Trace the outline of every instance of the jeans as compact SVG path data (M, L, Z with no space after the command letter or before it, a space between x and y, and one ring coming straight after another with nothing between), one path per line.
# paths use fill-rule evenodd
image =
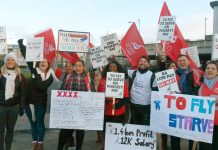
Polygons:
M32 132L32 140L35 141L42 142L44 141L45 131L45 126L44 119L46 111L46 106L40 105L34 105L35 120L33 120L32 115L32 113L29 105L25 105L25 111L30 123Z
M18 117L19 110L19 106L17 105L13 106L0 106L0 150L5 150L11 150L12 140L13 140L14 128L15 125ZM6 133L4 136L5 130L6 128ZM4 141L5 143L5 149L4 148Z

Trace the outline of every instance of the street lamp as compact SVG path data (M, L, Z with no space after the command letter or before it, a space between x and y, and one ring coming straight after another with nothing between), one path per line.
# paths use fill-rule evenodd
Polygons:
M140 34L140 19L137 20L139 31ZM130 21L127 23L137 23L134 21Z
M206 26L207 18L205 16L205 41L206 39Z

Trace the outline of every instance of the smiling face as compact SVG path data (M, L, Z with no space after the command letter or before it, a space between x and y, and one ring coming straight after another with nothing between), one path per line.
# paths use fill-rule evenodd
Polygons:
M43 59L40 63L39 61L39 68L42 72L46 72L48 69L49 65L47 59Z
M73 64L69 62L68 61L65 65L65 72L68 74L73 72Z
M169 67L168 69L172 69L176 70L177 68L176 64L175 63L171 63L170 62Z
M83 73L84 69L84 65L83 62L79 61L78 60L75 64L75 71L78 75L79 74Z
M184 69L188 68L190 64L188 58L185 56L180 56L178 59L178 67L182 69Z
M116 64L112 63L109 65L109 71L112 72L118 72L118 69Z
M6 60L6 66L8 69L12 69L15 68L16 64L16 60L15 62L14 58L10 57Z
M208 79L213 79L217 77L218 76L218 72L217 67L215 64L209 63L206 68L205 72L207 76Z
M145 58L140 58L138 65L139 68L142 69L147 69L149 67L149 63L147 59Z

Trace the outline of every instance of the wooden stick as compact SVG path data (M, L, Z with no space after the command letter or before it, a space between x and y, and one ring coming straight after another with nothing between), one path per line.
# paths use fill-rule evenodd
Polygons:
M114 115L115 109L115 97L113 97L112 108L112 115Z
M192 150L195 150L197 146L198 142L196 141L193 142Z
M162 52L165 52L166 42L167 41L163 41L163 45Z

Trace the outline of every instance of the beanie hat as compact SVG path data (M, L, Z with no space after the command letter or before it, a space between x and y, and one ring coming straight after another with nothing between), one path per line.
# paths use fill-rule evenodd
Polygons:
M17 64L17 57L15 53L16 52L11 52L9 53L5 56L4 63L6 63L7 59L12 58L14 59Z

